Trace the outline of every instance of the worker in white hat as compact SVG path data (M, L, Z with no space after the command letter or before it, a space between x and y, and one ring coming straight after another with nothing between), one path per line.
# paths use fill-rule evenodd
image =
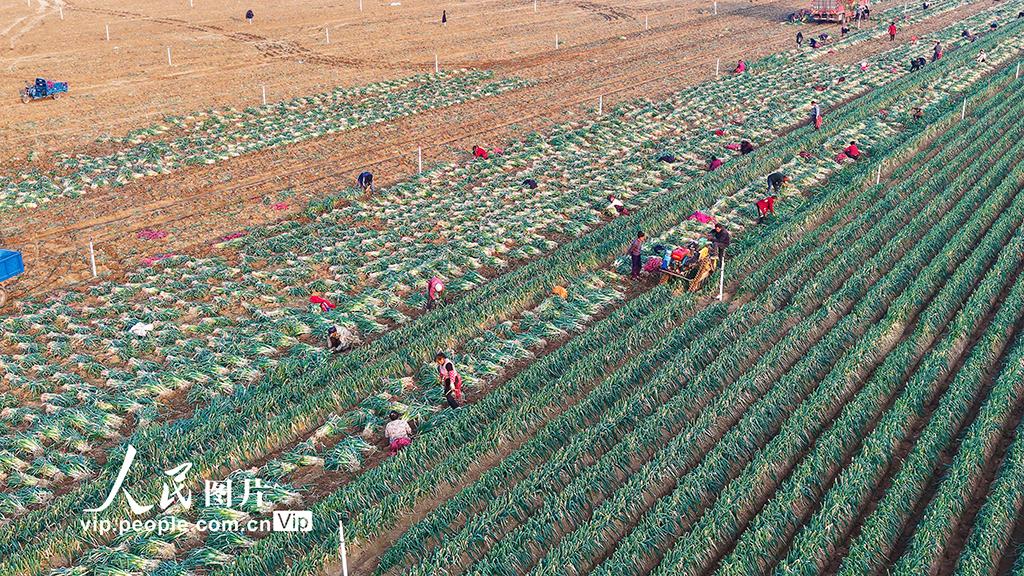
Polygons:
M444 289L444 285L440 278L436 277L432 277L428 283L427 298L427 311L431 310L434 308Z

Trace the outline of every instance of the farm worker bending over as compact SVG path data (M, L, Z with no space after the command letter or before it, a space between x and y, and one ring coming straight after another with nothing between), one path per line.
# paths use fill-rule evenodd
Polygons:
M737 67L733 70L733 73L741 73L745 72L745 64L743 60L741 59L738 63Z
M458 408L459 404L456 400L462 397L462 378L455 369L453 363L447 359L444 353L436 353L435 359L439 366L439 376L441 380L448 403L451 408Z
M486 150L474 144L472 151L475 158L479 158L488 159L488 154Z
M717 248L717 252L718 258L723 259L725 252L731 241L731 234L726 230L724 228L721 223L716 223L714 227L712 239L713 241L712 249Z
M631 279L635 280L639 280L640 274L642 269L641 252L642 243L645 237L644 231L639 231L636 239L632 243L628 251L628 254L632 259Z
M857 145L856 141L851 141L849 146L843 151L847 157L857 160L860 154Z
M623 203L612 195L608 195L607 200L608 198L609 203L607 210L613 217L619 215L629 215L629 211L625 207Z
M771 196L773 191L778 192L785 183L790 181L790 177L779 172L775 172L767 177L768 187L767 194Z
M802 32L798 32L796 36L796 42L798 45L802 45L803 39L803 37Z
M717 156L712 155L708 170L710 172L716 170L722 166L722 161L716 157Z
M323 298L320 292L315 291L311 293L309 300L312 303L320 305L321 311L325 313L331 310L335 309L335 305L327 299Z
M335 325L328 328L328 335L327 348L330 352L335 353L345 352L351 349L354 344L359 340L349 329L339 327Z
M359 187L363 189L364 193L368 188L372 194L374 192L373 181L373 177L372 173L368 171L364 171L359 175L358 179L358 183Z
M745 155L750 153L754 151L753 145L747 140L743 140L740 145L739 151L740 149L741 154Z
M759 218L756 223L760 224L769 213L774 216L774 203L778 196L771 195L755 203L759 211Z
M389 417L390 420L385 427L384 434L389 443L390 449L388 456L393 456L402 448L410 444L412 431L407 421L401 419L400 414L396 411L391 411Z
M427 299L427 311L432 310L436 305L436 303L444 290L444 286L440 278L436 277L432 277L428 282Z

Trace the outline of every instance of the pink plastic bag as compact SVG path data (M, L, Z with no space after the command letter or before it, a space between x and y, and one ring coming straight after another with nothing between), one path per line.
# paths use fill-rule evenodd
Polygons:
M737 150L741 147L740 146L739 144L731 143L733 144L729 144L725 145L725 148L731 150Z
M844 152L840 152L836 157L836 162L839 163L848 158L848 157Z

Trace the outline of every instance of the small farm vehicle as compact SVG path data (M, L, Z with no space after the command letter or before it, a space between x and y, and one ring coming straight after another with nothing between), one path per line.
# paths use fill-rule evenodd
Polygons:
M868 7L868 0L812 0L811 18L818 22L834 22L843 23L855 19L857 5L863 8Z
M31 100L37 100L49 97L55 99L59 99L63 93L67 93L68 87L67 82L58 82L41 78L36 78L35 84L27 84L21 94L21 99L23 103L27 103Z
M0 249L0 309L6 304L8 293L1 283L16 276L24 272L24 265L21 251L12 251Z

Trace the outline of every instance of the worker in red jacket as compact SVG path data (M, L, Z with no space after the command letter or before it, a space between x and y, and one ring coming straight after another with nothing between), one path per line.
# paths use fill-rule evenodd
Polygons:
M771 195L755 203L759 212L759 217L756 223L760 224L769 213L774 216L774 203L777 198L777 195Z
M851 141L849 146L843 151L847 157L857 160L860 154L857 145L856 141Z
M712 154L709 166L708 171L714 171L722 166L722 161Z
M890 37L890 41L894 41L897 32L897 28L894 21L893 21L890 25L888 29L888 33Z
M475 158L479 158L488 159L488 154L486 150L474 144L472 151Z

